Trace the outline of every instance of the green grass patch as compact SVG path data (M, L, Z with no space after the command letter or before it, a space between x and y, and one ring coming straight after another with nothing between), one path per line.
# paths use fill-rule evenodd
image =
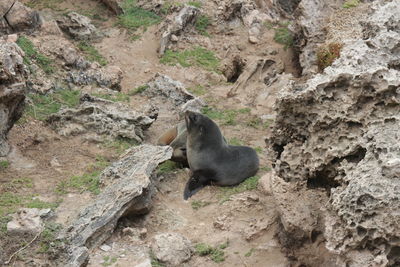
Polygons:
M132 95L130 96L134 95L139 94L145 91L145 90L149 88L149 85L145 84L147 85L142 85L137 87L134 89L129 91L128 94L128 95Z
M198 210L203 207L210 205L213 202L204 201L198 200L200 201L193 201L191 202L191 206L194 210Z
M275 33L274 34L274 40L278 43L283 44L285 49L286 49L292 46L294 41L293 37L293 33L287 28L290 24L290 22L285 22L273 23L267 22L263 24L269 29L273 29Z
M0 170L3 170L8 168L10 164L9 161L5 160L1 160L3 161L0 161Z
M116 262L117 260L117 258L115 257L105 256L104 255L103 260L102 266L110 266Z
M137 141L131 139L120 137L117 138L117 139L110 141L106 141L103 146L106 148L110 148L112 149L119 154L123 153L124 152L128 149L134 146L138 145Z
M340 57L340 52L343 46L343 44L339 43L331 43L326 46L323 46L318 49L317 54L317 64L320 71L322 71L327 67L331 65L336 59Z
M213 247L207 244L203 243L199 243L195 245L195 249L196 253L200 256L209 256L213 261L217 263L222 262L225 260L225 254L223 250L229 246L229 242L227 241L228 242L219 245L215 247Z
M55 70L51 59L40 53L36 49L33 44L28 38L24 36L20 36L17 40L17 42L16 42L20 48L24 51L25 55L23 58L24 59L24 63L29 66L29 64L30 66L32 61L35 61L39 66L46 74L50 74L54 72Z
M210 71L218 72L218 69L220 62L213 52L201 47L195 47L195 48L187 50L176 52L169 50L168 49L160 60L160 63L168 65L174 66L178 64L184 67L196 66L204 69Z
M343 5L343 8L350 8L357 7L360 3L360 1L358 0L350 0L346 1Z
M144 9L138 6L137 5L136 0L125 0L122 4L123 14L118 16L118 20L117 24L132 31L136 31L137 29L142 28L145 30L152 25L157 24L162 20L159 16L152 12Z
M230 139L228 143L230 144L228 145L238 146L242 146L243 144L243 142L237 138L235 137L234 137Z
M72 190L77 190L82 193L83 192L88 191L96 195L100 193L100 186L99 177L101 173L109 164L103 157L96 157L96 163L88 165L84 174L76 176L72 176L68 181L63 181L58 184L56 188L56 192L60 194L64 194Z
M116 92L116 93L109 94L105 93L92 93L93 96L104 99L109 100L115 102L129 102L130 98L129 99L129 95L120 92Z
M194 87L187 88L188 91L193 94L199 96L203 95L207 93L207 91L204 86L200 85L197 85Z
M104 58L94 46L85 41L80 41L77 47L82 51L85 57L88 61L95 62L99 63L101 66L104 66L108 64L107 60Z
M38 9L43 9L47 8L52 9L58 11L62 10L56 6L63 2L63 0L31 0L24 4L27 6L31 8Z
M150 252L151 266L154 267L165 267L165 265L156 258L153 252Z
M79 104L80 95L80 91L66 90L60 90L52 94L43 95L35 94L31 94L27 96L33 101L26 109L27 114L32 117L39 120L44 120L50 115L58 112L63 105L70 108L75 107Z
M229 187L222 187L220 188L221 192L220 199L220 204L225 203L223 202L229 201L231 196L237 194L247 191L256 189L259 181L260 177L256 175L257 176L250 177L238 185L237 186Z
M183 5L182 3L170 1L165 1L160 10L160 12L162 15L166 15L169 14L172 9L178 7L182 7Z
M224 125L234 125L238 122L236 122L236 117L240 114L245 114L250 112L250 108L245 108L237 110L220 110L209 107L203 107L201 111L203 114L214 120L218 120L222 121Z
M254 148L256 152L260 154L261 153L263 152L263 148L259 147L255 147L257 148Z
M260 171L268 172L272 170L269 166L265 166L261 168L260 167Z
M50 248L60 246L63 241L61 240L57 240L57 237L62 228L62 225L57 223L51 222L45 223L45 227L39 238L39 248L38 252L41 253L48 253L48 252Z
M168 160L160 164L159 165L157 169L157 173L160 174L170 173L171 172L179 168L179 165L177 163L170 160Z
M191 6L193 6L197 8L201 8L202 7L202 3L197 1L189 1L187 4Z
M207 29L211 23L209 17L205 15L201 15L199 16L198 16L195 23L195 27L198 32L202 35L210 37L208 36L210 36L208 32L207 33Z
M248 252L243 255L246 257L250 257L253 253L255 250L254 248L251 248Z

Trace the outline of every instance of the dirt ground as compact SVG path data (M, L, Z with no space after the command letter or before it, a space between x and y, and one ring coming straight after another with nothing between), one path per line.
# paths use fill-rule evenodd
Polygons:
M188 177L187 171L181 169L164 175L153 201L153 207L150 213L142 217L134 219L124 219L113 235L106 243L112 247L111 251L94 250L90 259L89 266L107 266L106 259L115 258L111 266L133 266L148 258L147 246L156 234L170 231L180 233L196 244L201 242L216 246L228 241L228 246L224 249L225 259L222 263L215 263L208 257L193 256L184 266L288 266L288 261L281 252L278 242L274 238L277 228L276 213L272 197L266 195L259 185L257 189L236 194L228 201L221 203L221 189L217 187L206 187L188 201L184 201L182 196L185 183ZM119 153L115 149L96 144L86 142L78 136L72 137L59 136L44 122L33 120L15 125L8 136L13 148L13 152L8 159L11 165L0 173L0 184L4 185L17 178L29 177L34 185L30 188L15 189L15 193L33 194L43 201L59 203L53 220L64 225L72 221L82 208L95 196L88 192L71 191L66 194L58 194L56 189L60 182L65 181L75 175L82 175L100 156L108 162L116 161ZM103 20L94 20L97 27L107 35L94 45L110 64L119 66L123 71L122 92L126 92L145 83L158 72L180 81L189 89L201 84L207 92L202 96L209 104L221 109L238 109L246 107L239 98L225 98L226 94L232 86L224 80L223 75L213 74L196 67L167 66L160 63L157 51L159 40L158 26L150 26L137 41L130 40L128 32L115 26L115 17L99 2L92 0L81 1L68 0L59 2L55 1L58 11L46 8L41 11L48 16L74 10L83 13L100 13ZM246 30L242 27L235 29L233 34L225 35L213 31L216 27L210 27L211 38L197 35L179 45L179 49L190 47L199 42L208 44L208 48L214 51L219 58L224 58L230 45L241 46L241 56L257 55L267 48L276 50L284 63L285 71L295 73L297 69L292 61L292 53L273 41L273 31L265 29L258 44L249 44ZM268 132L268 128L255 128L248 126L248 121L252 119L253 113L261 114L260 110L237 116L235 125L223 125L219 122L224 135L228 140L235 139L240 140L242 144L259 148L260 166L259 177L268 170L268 165L264 139ZM178 112L170 110L168 105L159 103L160 113L157 120L146 133L145 143L155 143L159 134L178 122ZM49 266L58 266L44 254L37 253L38 245L34 245L23 252L15 261L15 266L24 266L30 260L39 266L49 262ZM138 240L123 234L122 229L129 226L144 228L148 231L144 239ZM129 105L137 110L153 100L144 96L136 95L130 97ZM206 201L210 204L197 210L192 208L193 201Z

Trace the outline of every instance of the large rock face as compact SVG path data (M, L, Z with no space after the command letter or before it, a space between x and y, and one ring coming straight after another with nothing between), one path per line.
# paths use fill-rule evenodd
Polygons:
M331 252L340 255L340 260L348 266L399 266L400 262L400 162L400 31L398 24L400 17L400 6L397 1L379 1L372 6L372 10L364 23L365 40L345 40L341 56L334 64L302 85L298 84L286 89L277 100L277 117L272 136L269 141L272 148L275 174L271 184L272 191L276 199L285 229L290 234L301 239L315 231L321 231L327 240L326 246ZM302 203L305 209L293 209L289 202ZM317 192L326 191L325 197ZM309 213L304 220L304 210ZM310 213L308 207L313 207Z
M7 134L14 124L22 115L24 104L26 84L25 83L25 78L27 74L23 61L23 52L16 43L7 42L0 40L0 156L5 156L9 153L10 148L7 142Z
M102 172L101 177L102 183L107 185L92 203L85 207L74 222L67 228L64 237L68 242L66 253L69 255L65 266L84 266L88 259L88 250L101 244L110 237L117 224L121 216L140 214L146 212L151 204L151 197L154 191L154 186L151 178L153 172L158 164L171 158L172 152L172 148L164 146L141 145L143 146L134 147L125 153L119 161L115 162L109 167Z
M38 12L31 9L20 2L15 0L2 0L0 4L0 33L13 33L11 32L33 29L41 25L41 19Z

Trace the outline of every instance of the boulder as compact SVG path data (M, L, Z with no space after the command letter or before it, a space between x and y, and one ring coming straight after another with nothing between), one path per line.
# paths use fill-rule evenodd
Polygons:
M30 234L34 235L37 234L43 230L44 226L42 219L44 217L50 212L50 209L46 209L28 208L23 208L17 213L12 215L12 220L7 223L7 232L11 234L17 235Z
M0 14L2 19L5 23L0 26L2 32L11 32L22 31L30 29L34 29L40 26L41 22L41 18L38 12L33 10L25 5L18 1L12 1L7 0L2 2L0 6Z
M166 20L164 24L164 28L166 28L163 32L161 37L159 51L159 55L162 56L166 51L171 40L171 36L179 36L189 25L193 25L196 21L196 19L200 11L198 8L192 6L186 5L179 12L172 20Z
M92 40L100 37L99 31L96 28L91 22L91 20L87 17L79 14L75 12L70 12L63 17L58 19L57 22L62 31L71 37L77 40Z
M316 75L303 84L295 84L284 87L276 103L277 113L272 135L268 142L271 149L275 179L281 184L288 184L288 190L280 190L281 186L271 186L274 196L277 201L282 222L289 235L304 238L307 232L321 232L325 235L327 249L351 266L397 266L400 262L398 251L400 244L400 178L399 174L400 150L400 82L399 55L400 32L391 22L400 20L400 7L396 1L377 1L372 4L370 13L362 24L370 34L365 40L345 40L341 55L336 61L321 74ZM299 203L311 207L311 214L306 216L307 220L299 220L298 215L290 215L290 211ZM317 201L312 197L312 193L325 191L325 196L321 195ZM309 218L321 218L318 224ZM288 191L291 196L285 200Z
M77 58L74 57L70 59L75 66L83 68L84 70L74 71L70 71L68 74L67 81L77 85L92 85L109 88L114 90L121 91L122 71L118 66L109 65L105 67L101 68L90 68L85 70L87 64L83 62L85 61L78 56Z
M101 0L104 4L110 8L114 13L118 15L123 13L122 6L122 4L123 0Z
M69 108L60 110L59 112L50 116L47 121L51 126L54 129L61 135L67 136L80 134L89 137L95 135L102 139L113 139L124 138L132 140L138 143L142 143L144 136L144 132L155 120L145 115L132 110L131 108L123 104L93 97L87 94L81 97L81 104L76 108Z
M23 56L24 54L17 44L0 40L0 156L5 156L9 153L10 148L7 142L7 134L17 120L21 117L23 112L26 89L25 79L27 76L27 71L25 66L23 63Z
M151 248L154 255L160 262L166 263L170 266L179 266L183 263L191 258L193 252L193 248L191 242L185 237L179 234L175 233L163 233L155 236L152 243Z
M117 224L118 220L123 216L141 214L147 211L150 205L151 197L154 191L154 186L152 178L153 172L160 163L170 159L172 152L172 148L165 146L142 145L132 148L123 155L119 161L115 162L101 173L101 181L107 185L91 204L84 208L78 216L65 231L62 235L67 241L68 246L66 251L68 255L66 266L83 266L88 260L88 250L100 245L110 237Z

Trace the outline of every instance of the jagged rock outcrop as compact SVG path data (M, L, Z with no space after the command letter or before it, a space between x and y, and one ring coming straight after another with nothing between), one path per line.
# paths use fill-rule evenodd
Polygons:
M187 91L182 83L174 80L167 76L158 73L147 83L147 87L143 93L145 95L152 97L160 96L166 98L171 101L174 105L179 106L194 98L192 94Z
M80 40L90 40L95 39L101 37L99 32L88 17L81 15L75 12L71 12L60 18L56 21L63 32L75 39Z
M15 0L2 0L0 4L0 33L4 34L31 29L35 29L41 25L41 19L39 13L26 6L20 2Z
M123 13L122 6L122 4L123 0L101 0L104 4L110 8L114 13L118 15Z
M119 91L121 90L122 70L117 66L110 65L102 68L91 68L84 70L74 71L70 71L68 74L67 81L74 84L79 85L94 85L108 88ZM75 65L77 63L79 64L75 66L81 66L82 61L74 61ZM83 63L82 67L84 67L88 64Z
M186 5L179 12L173 19L166 20L164 24L166 28L161 37L159 51L159 55L162 56L168 48L170 42L173 35L177 36L181 34L189 25L193 26L200 11L198 8L192 6Z
M22 116L24 105L26 86L25 80L27 73L25 66L23 63L23 52L16 43L0 40L0 156L5 156L9 153L10 148L7 142L7 134L17 120Z
M271 187L286 231L298 239L304 239L316 232L322 232L326 239L326 248L339 256L339 262L348 266L398 266L400 262L400 197L400 78L400 29L394 25L392 21L400 21L400 7L397 1L378 1L373 4L370 12L362 24L368 35L364 40L343 40L344 44L340 57L321 74L316 75L305 83L286 87L277 101L277 115L272 137L268 140L273 158L275 175L272 179ZM293 203L301 203L302 209L293 209ZM325 191L326 195L318 193Z
M77 218L66 230L61 237L67 239L67 261L66 266L83 266L88 260L88 250L102 244L106 239L110 237L117 224L118 220L123 216L142 214L148 210L154 189L154 185L152 182L152 174L158 164L171 158L172 152L172 148L164 146L141 145L130 149L123 155L119 161L115 162L101 173L101 179L103 183L108 184L90 205L84 208Z
M155 119L150 118L144 114L136 112L127 106L122 104L98 98L92 97L87 94L81 97L81 104L76 108L69 108L60 110L59 112L50 116L46 121L61 135L68 136L77 134L86 136L90 141L95 136L100 140L114 138L126 138L141 143L144 137L144 131L149 128Z

